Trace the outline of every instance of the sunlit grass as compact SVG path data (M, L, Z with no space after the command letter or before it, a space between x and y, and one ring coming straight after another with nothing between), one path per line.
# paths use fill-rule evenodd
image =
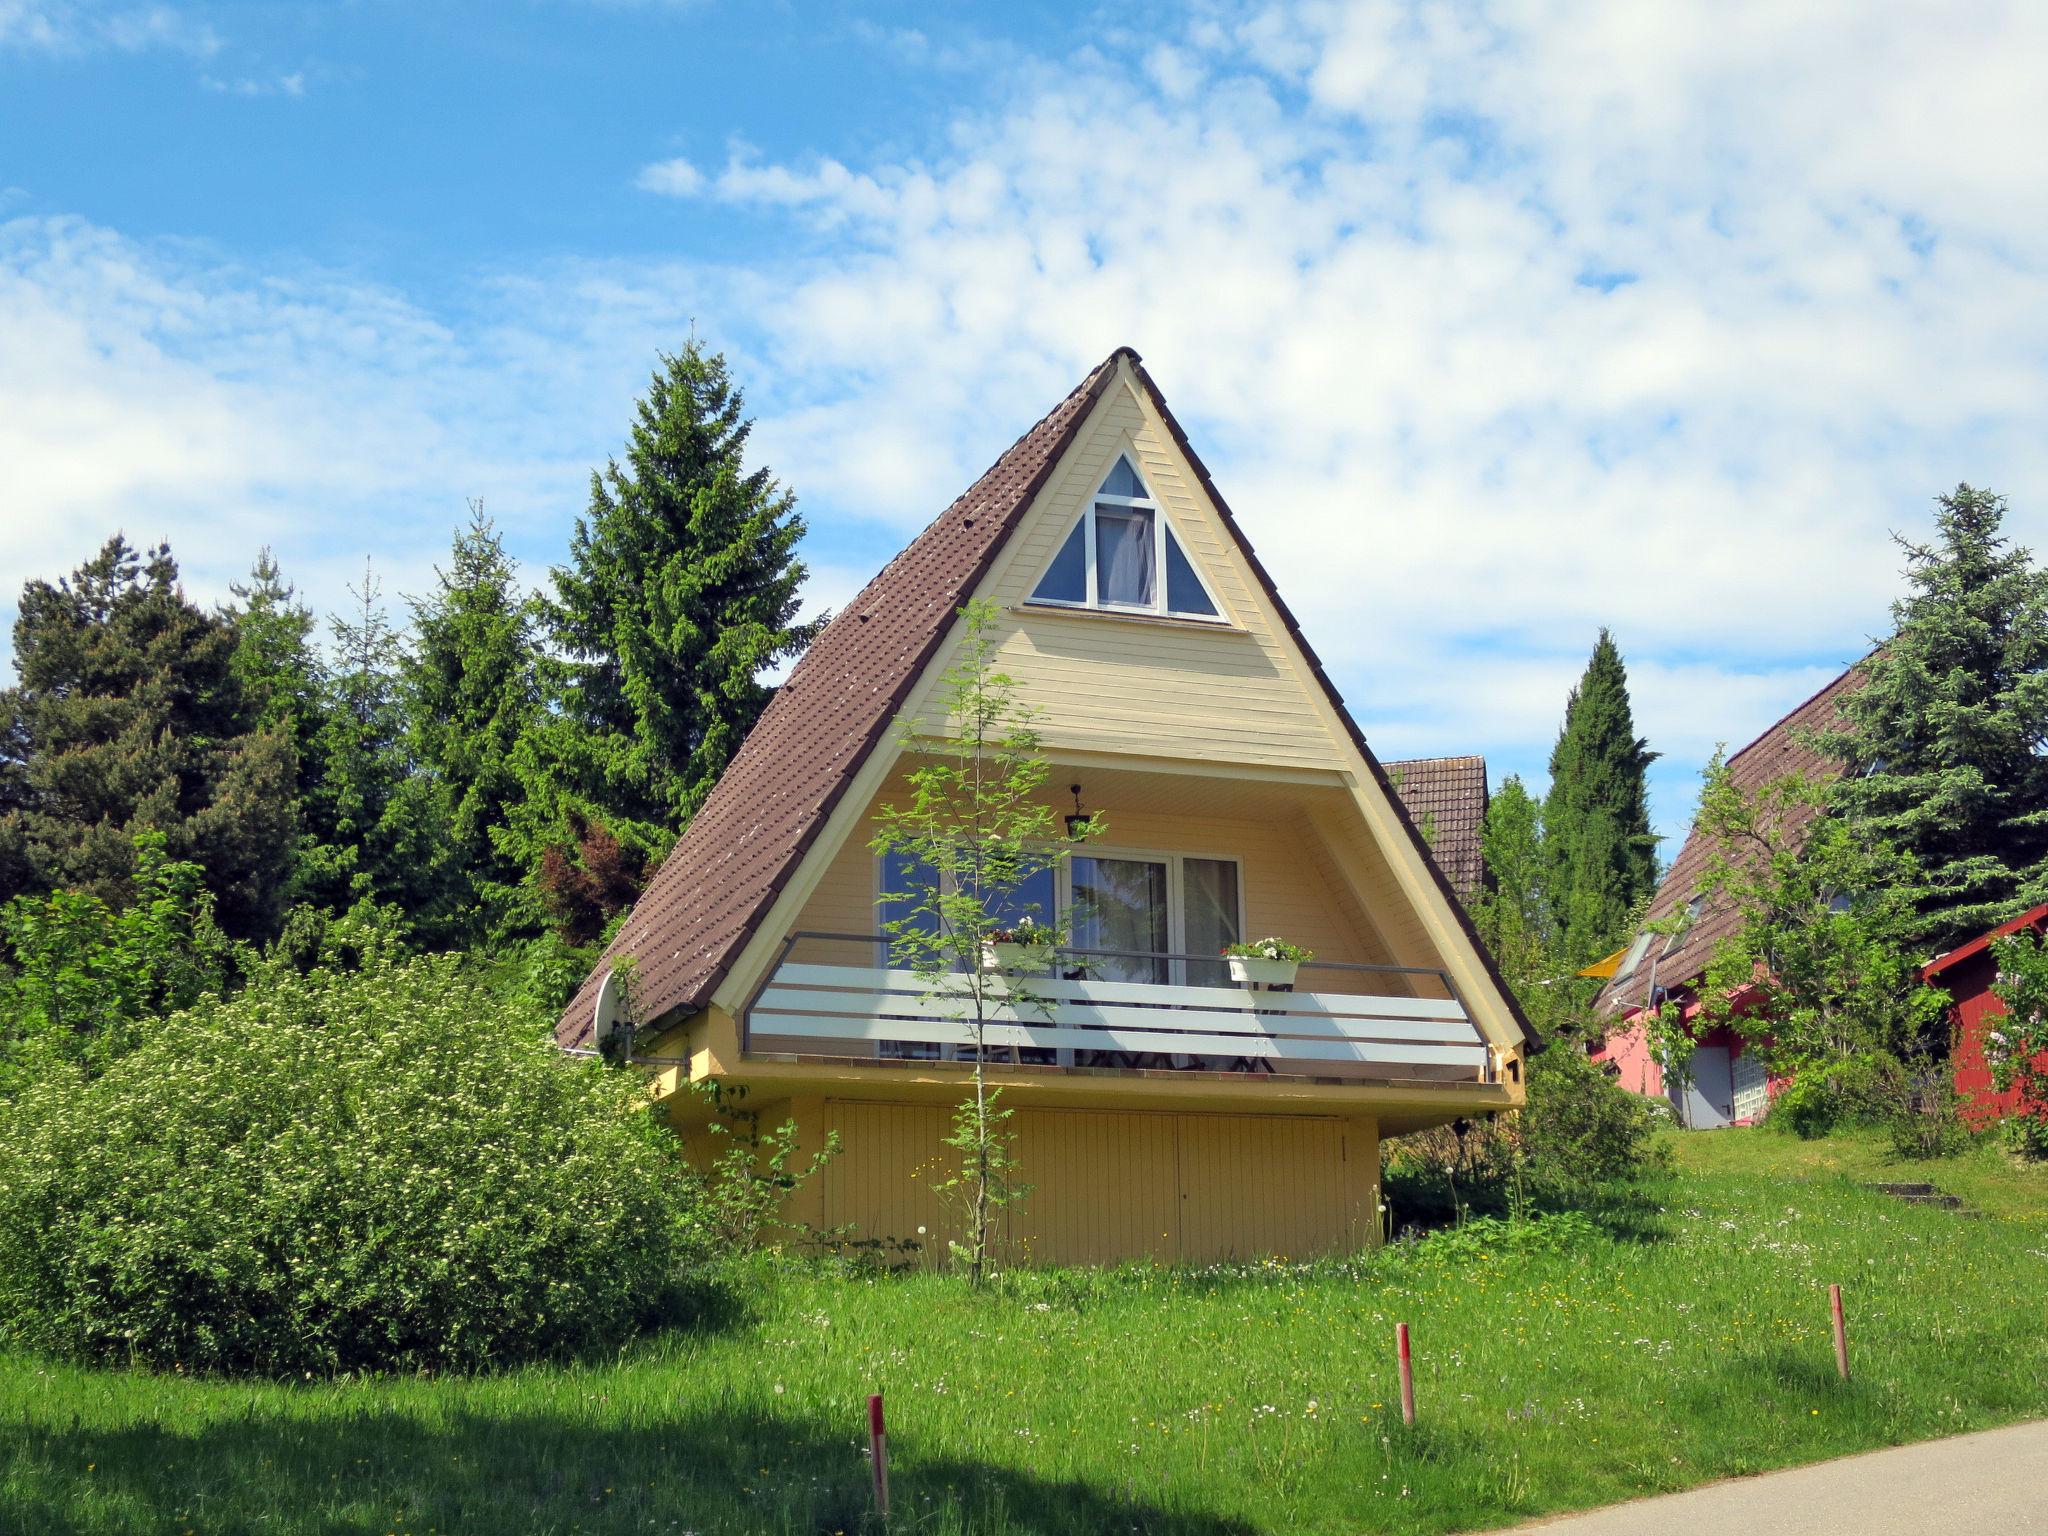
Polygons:
M2037 1312L2048 1277L2048 1220L1966 1220L1901 1205L1799 1164L1790 1178L1748 1143L1684 1137L1678 1175L1651 1193L1653 1241L1588 1235L1558 1253L1483 1246L1455 1261L1389 1255L1350 1266L1259 1264L1203 1270L1024 1276L981 1296L942 1276L853 1278L764 1273L745 1289L747 1315L721 1328L661 1338L611 1363L471 1379L248 1385L0 1362L0 1531L23 1532L831 1531L860 1529L869 1505L861 1407L869 1390L887 1393L898 1529L921 1531L1424 1532L1483 1526L2048 1411L2048 1348ZM1404 1319L1414 1330L1422 1422L1409 1431L1398 1420L1392 1332ZM1848 1293L1855 1381L1835 1379L1825 1297L1831 1280Z

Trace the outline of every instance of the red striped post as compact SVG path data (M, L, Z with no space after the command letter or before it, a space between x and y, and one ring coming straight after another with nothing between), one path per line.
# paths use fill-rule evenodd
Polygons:
M879 1393L868 1396L868 1415L875 1502L878 1516L886 1521L889 1509L886 1439L884 1419L883 1396Z
M1413 1425L1416 1419L1415 1400L1409 1329L1407 1323L1397 1323L1397 1343L1402 1417L1404 1424Z
M1845 1383L1850 1376L1846 1327L1841 1288L1840 1284L1831 1284L1829 1289L1834 1345L1838 1374Z

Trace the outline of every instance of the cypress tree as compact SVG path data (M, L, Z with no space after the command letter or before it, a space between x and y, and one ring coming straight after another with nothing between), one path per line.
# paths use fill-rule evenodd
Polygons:
M1582 678L1569 697L1564 722L1550 760L1551 782L1542 815L1548 898L1563 961L1577 967L1607 951L1623 937L1633 912L1653 891L1656 879L1655 839L1650 830L1646 770L1656 756L1635 733L1624 662L1607 629L1602 628Z
M553 715L520 745L519 767L525 790L504 843L531 872L547 848L569 847L577 819L603 826L628 847L657 854L688 821L739 747L771 695L760 672L805 647L822 623L796 623L804 565L794 552L806 528L792 497L765 468L747 469L744 460L752 425L723 358L692 340L655 373L629 433L624 458L593 474L588 509L576 524L568 564L554 568L548 627L563 663Z
M288 732L262 724L235 671L236 633L230 620L204 612L186 599L167 546L140 553L118 535L67 579L26 583L13 636L18 685L0 694L0 876L8 882L0 896L68 888L90 892L118 909L132 899L137 834L161 832L167 858L197 862L217 898L223 927L232 934L260 937L276 930L295 821L295 757Z
M1893 604L1894 634L1861 666L1866 682L1843 699L1844 728L1816 735L1816 746L1846 764L1830 795L1835 811L1917 860L1922 877L1912 896L1921 940L1940 946L1963 940L2048 897L2048 628L2048 575L2004 535L2005 499L1963 483L1937 501L1935 543L1897 540L1906 553L1907 594Z
M521 738L537 722L540 706L538 615L535 598L519 589L516 567L481 502L472 502L470 524L456 532L447 568L436 568L436 584L425 597L412 599L414 643L405 668L414 753L421 767L437 778L449 809L448 836L461 865L462 877L481 909L473 914L470 938L480 937L502 917L523 873L517 858L499 849L492 834L504 826L522 791L513 756Z

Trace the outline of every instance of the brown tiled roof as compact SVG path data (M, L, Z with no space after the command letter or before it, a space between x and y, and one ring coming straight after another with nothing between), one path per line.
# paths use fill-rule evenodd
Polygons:
M1466 900L1479 890L1484 880L1481 835L1488 799L1485 759L1477 755L1386 762L1385 769L1411 822L1422 831L1434 861L1460 900Z
M1726 761L1734 784L1748 793L1793 773L1822 777L1839 771L1840 764L1814 751L1801 739L1813 731L1839 727L1838 701L1863 683L1860 661L1805 701ZM1596 1002L1597 1011L1619 1011L1641 1007L1645 1001L1652 959L1656 961L1656 986L1663 991L1695 984L1705 970L1717 942L1737 931L1737 915L1728 909L1704 906L1669 953L1662 953L1666 940L1654 935L1641 961L1629 976L1610 979ZM1698 894L1699 883L1713 854L1709 839L1694 829L1666 873L1647 911L1646 924L1661 921L1679 911ZM1812 817L1809 810L1789 825L1794 831Z
M952 623L1124 359L1146 392L1382 791L1399 800L1335 688L1134 349L1115 351L906 548L820 634L770 704L557 1026L557 1041L572 1046L588 1040L598 986L616 953L636 956L635 1006L648 1023L704 1006L952 627ZM1424 861L1526 1040L1538 1040L1451 887L1412 823L1405 823Z

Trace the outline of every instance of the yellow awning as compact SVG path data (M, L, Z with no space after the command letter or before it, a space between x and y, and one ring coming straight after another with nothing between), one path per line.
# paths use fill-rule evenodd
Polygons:
M1581 977L1607 979L1614 975L1628 948L1624 946L1576 974Z

